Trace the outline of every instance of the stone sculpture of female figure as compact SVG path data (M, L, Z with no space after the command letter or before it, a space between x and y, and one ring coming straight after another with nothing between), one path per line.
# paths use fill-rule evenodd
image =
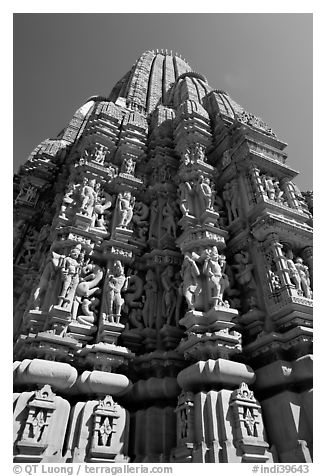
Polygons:
M192 191L191 183L187 182L181 182L178 189L180 204L180 209L183 215L187 216L190 212L190 195Z
M143 318L144 324L146 328L150 328L154 327L157 309L157 301L158 287L155 275L153 271L149 269L146 274L144 287L145 293L145 300L143 310Z
M295 286L295 287L299 292L301 289L301 281L299 272L295 265L293 261L293 253L291 249L288 249L286 253L286 260L287 266L289 270L289 277L291 281Z
M133 214L133 209L135 201L130 192L124 192L123 194L119 192L117 203L117 212L116 226L126 228L130 222L132 218Z
M195 253L186 252L183 263L181 268L182 286L182 291L187 303L189 309L194 310L197 304L196 300L201 290L199 278L200 272L196 263L195 260L200 257Z
M166 319L166 324L170 325L172 318L174 312L176 307L177 297L175 287L173 280L174 274L173 266L170 265L166 267L161 276L161 281L164 289L163 294L162 302L163 306L163 314Z
M218 251L215 245L211 250L207 250L206 257L203 268L203 272L208 278L209 301L213 303L213 308L216 308L218 305L223 303L222 285L222 281L223 275L222 268L219 261L219 256Z
M162 224L165 229L167 234L175 238L176 238L177 233L175 219L175 211L173 205L168 201L167 201L162 210L163 223Z
M201 175L198 180L196 187L197 195L199 200L200 206L200 212L202 213L206 211L207 210L212 210L213 196L212 188L211 188L209 179L204 177L205 176Z
M295 266L298 272L300 279L300 286L304 296L305 297L311 300L312 296L312 292L310 286L310 281L309 270L307 266L303 264L303 262L302 258L298 257L297 257L295 261Z
M113 271L111 274L110 269L108 274L104 285L103 296L104 301L103 306L102 315L104 319L107 318L111 322L119 323L121 314L121 310L124 300L121 295L122 291L126 290L127 281L126 277L124 273L124 269L120 261L115 261L113 267Z

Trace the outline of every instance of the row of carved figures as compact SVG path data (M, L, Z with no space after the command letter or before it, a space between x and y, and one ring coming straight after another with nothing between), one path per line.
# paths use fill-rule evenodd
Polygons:
M148 269L145 273L130 269L126 273L121 261L115 261L105 272L101 266L86 258L81 245L77 244L65 256L51 251L51 258L44 268L41 278L34 287L27 309L48 311L53 306L58 306L70 312L73 319L81 324L94 325L98 317L101 302L101 317L103 321L119 323L121 315L127 318L128 328L155 328L158 314L160 308L161 324L177 325L185 310L205 310L204 302L208 301L209 309L217 309L221 306L238 308L241 304L238 298L241 294L251 298L257 290L253 264L247 251L242 251L234 254L232 264L226 265L226 257L213 246L202 251L200 255L194 252L186 252L180 271L176 271L173 265L167 265L159 276L153 269ZM284 257L290 280L299 294L307 298L312 299L312 292L310 284L309 270L299 255L294 258L292 250L286 250ZM269 277L273 291L280 289L281 283L278 273L270 270ZM22 291L25 305L33 278L27 280ZM21 309L18 301L16 310Z

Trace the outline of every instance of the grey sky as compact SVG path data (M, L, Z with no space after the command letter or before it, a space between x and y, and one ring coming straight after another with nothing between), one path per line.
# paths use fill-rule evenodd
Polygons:
M203 73L212 87L226 90L232 97L249 111L262 117L283 141L288 143L288 164L301 172L296 182L304 190L312 187L312 14L224 14L220 13L202 14L173 13L124 14L14 14L14 171L25 161L35 146L47 137L54 137L69 121L76 109L81 106L88 97L95 94L108 94L116 82L126 73L144 50L157 48L177 51L187 60L194 70Z

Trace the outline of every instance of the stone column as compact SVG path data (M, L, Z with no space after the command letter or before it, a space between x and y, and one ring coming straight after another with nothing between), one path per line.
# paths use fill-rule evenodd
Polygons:
M250 177L251 176L254 187L258 194L258 200L267 195L263 186L262 181L260 175L260 170L256 167L253 166L249 168Z
M287 201L290 207L295 209L297 210L301 210L301 207L296 195L294 187L292 183L288 178L285 178L280 181L281 188L284 190L286 197Z
M278 270L278 276L280 277L281 285L284 286L292 285L289 275L288 269L286 265L286 259L283 254L282 249L282 245L279 241L279 236L275 233L270 233L266 240L269 244L274 256L274 260Z

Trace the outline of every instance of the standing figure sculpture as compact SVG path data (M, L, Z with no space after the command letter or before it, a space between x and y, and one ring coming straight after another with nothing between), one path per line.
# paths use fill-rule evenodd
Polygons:
M302 258L298 257L295 260L295 266L298 272L300 279L300 287L305 298L312 299L312 293L310 285L310 280L309 269L305 264L304 266Z
M63 258L62 262L60 266L61 277L63 282L57 306L66 308L72 303L75 292L79 281L79 277L81 268L81 264L79 258L81 254L82 248L80 244L77 244L70 252L69 256Z
M195 260L200 257L195 253L186 252L184 258L180 273L182 280L182 291L187 303L189 310L195 310L195 308L198 303L198 296L201 291L201 287L199 279L200 272L196 263Z
M133 214L133 209L135 201L134 197L132 197L130 192L126 192L122 193L119 193L117 201L116 212L116 227L126 228L129 224L132 218Z
M295 286L296 290L300 292L301 294L301 280L299 272L293 261L293 253L291 249L288 249L286 253L285 252L286 259L286 263L289 270L289 276L290 280Z
M143 308L143 318L144 324L146 328L150 328L154 327L155 322L156 318L157 308L157 302L158 286L154 272L150 269L146 272L144 288L145 292L145 300Z
M175 219L175 208L171 202L167 201L165 205L163 206L162 213L163 220L162 221L162 226L166 231L166 233L172 237L176 238L177 234Z
M105 282L103 292L103 298L102 317L105 321L106 318L109 322L119 323L121 315L121 310L124 300L120 294L127 289L127 279L124 273L124 269L120 261L115 261L113 265L113 270L112 274L109 268Z
M226 206L228 218L228 224L231 224L231 222L239 217L239 210L240 202L238 188L235 178L232 182L225 184L223 192L223 198Z
M213 246L211 250L206 250L206 256L203 267L203 273L208 277L208 282L209 302L213 303L212 309L217 309L219 305L224 305L223 298L223 294L229 283L226 275L224 272L225 262L225 258L223 255L219 256L218 251L216 246Z
M199 201L200 207L200 214L204 213L207 210L213 210L213 194L209 178L205 177L201 174L197 181L196 188L197 196Z
M157 200L153 200L151 204L150 211L150 215L149 230L148 235L149 239L152 238L156 238L158 235L158 202Z
M166 267L161 276L161 280L164 291L163 290L162 307L163 309L162 313L166 320L167 325L171 324L172 317L176 308L177 299L177 295L175 287L175 284L173 280L174 274L173 266L171 265Z
M240 202L240 198L238 186L236 179L231 180L231 186L230 190L231 194L231 210L233 217L234 220L238 218L239 216Z
M83 181L83 184L81 192L82 202L81 207L82 213L86 213L86 216L91 217L93 213L94 207L96 200L97 196L95 190L96 181L94 180L89 180L85 177Z
M180 209L183 215L187 216L190 212L190 195L192 191L192 188L190 183L186 181L187 182L181 182L179 185L178 191L180 204Z

